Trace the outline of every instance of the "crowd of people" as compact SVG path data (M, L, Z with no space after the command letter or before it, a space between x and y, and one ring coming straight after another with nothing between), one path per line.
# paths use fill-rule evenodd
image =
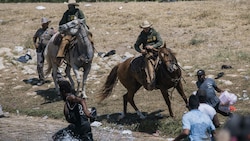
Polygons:
M221 141L243 141L241 137L237 136L238 137L234 136L233 130L238 128L231 126L227 126L232 124L232 117L236 117L229 111L223 111L218 108L223 104L220 100L218 96L216 95L216 91L221 93L224 91L220 89L212 78L206 78L205 71L203 70L197 70L197 80L196 84L198 89L196 93L191 95L189 99L189 112L183 115L182 120L182 126L183 130L181 134L174 139L174 141L178 141L185 138L190 141L216 141L214 140ZM218 113L224 116L229 117L225 127L222 127L227 130L223 130L223 133L226 132L228 133L228 137L221 133L216 136L215 132L216 128L221 127L217 113ZM244 141L248 141L244 137Z
M218 106L222 105L216 93L216 91L220 93L224 91L218 87L213 78L206 78L205 70L197 70L197 80L196 84L198 89L196 94L189 97L189 102L188 106L189 112L185 113L182 118L182 132L173 141L178 141L184 139L192 141L215 141L215 129L221 127L217 113L218 113L224 116L228 116L233 117L226 123L225 130L231 133L234 139L229 141L245 141L249 140L248 130L246 124L250 124L250 119L240 116L236 116L231 113L220 110ZM87 104L85 98L77 97L71 87L69 82L65 80L59 80L60 94L65 103L64 110L65 119L70 123L69 127L74 132L79 135L82 140L87 141L93 141L93 136L91 131L90 122L95 119L95 115L88 110ZM44 17L42 17L41 22L42 27L38 29L33 37L34 46L35 46L37 54L37 70L39 79L39 83L36 85L42 85L45 81L43 70L44 63L44 59L43 55L46 45L51 37L55 34L55 30L49 26L51 21ZM149 21L145 20L139 26L142 30L137 39L134 45L135 50L143 56L151 52L155 56L154 51L161 47L163 43L162 39L159 33L154 29ZM78 8L75 8L80 5L74 0L69 0L68 5L68 10L64 14L58 25L62 25L77 18L80 19L85 19L84 13ZM73 36L72 35L64 35L58 51L57 58L63 58L64 56L65 48ZM230 122L235 122L237 121L239 125L244 123L245 131L238 134L231 130L234 128L243 128L242 126L233 127L234 125ZM217 137L217 141L227 141L225 138ZM244 137L240 136L244 134Z

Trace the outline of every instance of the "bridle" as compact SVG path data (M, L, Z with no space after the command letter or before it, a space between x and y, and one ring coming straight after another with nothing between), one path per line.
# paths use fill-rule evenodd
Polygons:
M168 56L170 55L172 56L168 57L168 58L168 60L164 60L164 56L162 56L160 51L159 54L160 55L161 55L161 58L159 62L159 64L163 63L163 61L165 65L164 66L169 73L171 73L171 74L179 69L182 69L177 62L175 58L171 52L169 50L168 48L169 55L168 53ZM170 74L169 76L171 80L174 84L173 88L170 92L170 97L172 100L172 95L174 90L177 86L177 85L181 80L183 78L180 74L180 76L176 78L173 78ZM168 67L167 68L166 63L170 63L172 67L172 71L170 71ZM164 52L163 54L165 55ZM172 59L169 59L170 58Z

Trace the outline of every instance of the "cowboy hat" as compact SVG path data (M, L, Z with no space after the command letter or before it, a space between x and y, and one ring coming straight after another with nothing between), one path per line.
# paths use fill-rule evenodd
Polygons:
M151 23L146 20L146 21L143 22L140 26L140 28L147 28L152 26L152 23Z
M41 20L41 24L50 23L51 21L44 17L42 17Z
M68 3L66 4L70 5L79 6L79 4L75 2L77 1L75 0L68 0Z

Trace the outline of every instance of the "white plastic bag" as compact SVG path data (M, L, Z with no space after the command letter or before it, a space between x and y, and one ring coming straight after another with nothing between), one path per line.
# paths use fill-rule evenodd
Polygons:
M227 104L231 105L235 104L237 100L237 96L235 94L231 93L227 92L229 91L225 91L222 93L221 94L219 97L220 100L222 105L227 105Z

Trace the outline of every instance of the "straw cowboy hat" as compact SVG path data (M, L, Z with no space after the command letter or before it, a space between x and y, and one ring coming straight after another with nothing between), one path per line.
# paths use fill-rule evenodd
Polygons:
M68 0L68 3L66 4L70 5L79 6L79 4L75 1L77 0Z
M146 21L143 22L140 26L140 28L147 28L152 26L152 23L151 23L146 20Z
M41 24L50 23L51 21L44 17L42 17L41 20Z

